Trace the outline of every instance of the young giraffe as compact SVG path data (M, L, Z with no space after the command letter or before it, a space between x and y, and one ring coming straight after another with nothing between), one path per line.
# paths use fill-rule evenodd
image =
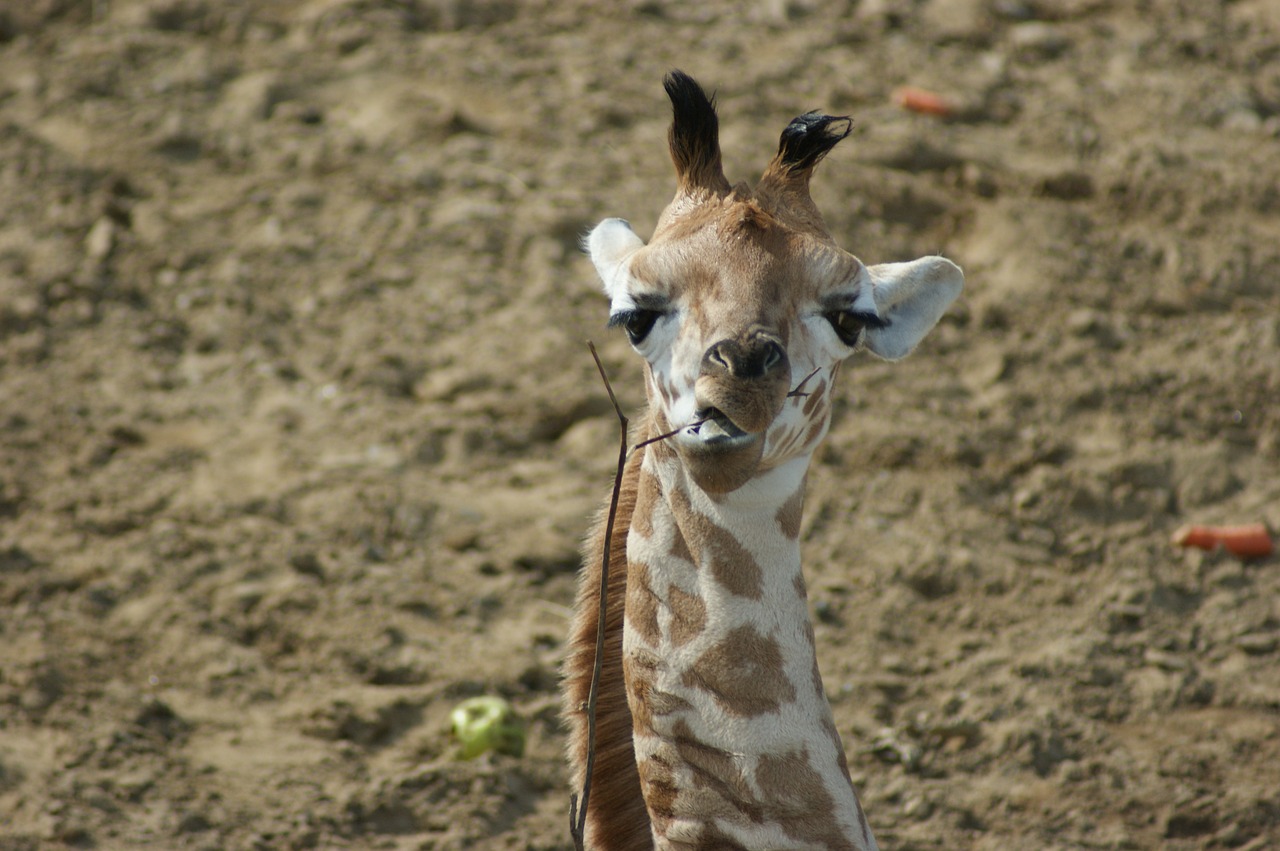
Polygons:
M635 437L638 441L677 430L675 435L634 452L626 464L612 543L595 768L587 815L586 846L599 849L876 849L856 794L820 678L800 561L799 532L807 467L829 424L832 385L842 362L862 347L890 361L908 355L962 289L962 271L942 257L869 267L836 246L808 192L812 169L849 131L849 120L809 112L784 129L778 152L756 187L729 184L722 172L715 107L692 78L675 71L664 82L675 112L668 139L679 187L647 246L622 219L606 219L588 235L587 248L612 302L610 326L622 326L645 363L648 414ZM604 528L600 522L587 549L566 671L566 714L572 730L571 761L580 788L587 756L586 704L595 655Z

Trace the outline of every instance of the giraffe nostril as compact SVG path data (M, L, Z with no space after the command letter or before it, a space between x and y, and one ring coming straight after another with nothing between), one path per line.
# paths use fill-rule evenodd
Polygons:
M711 347L707 353L706 358L710 363L722 368L730 373L734 372L733 365L722 350L723 344L718 344Z
M763 360L763 372L767 373L771 371L783 361L785 354L780 345L774 341L769 341L766 343Z
M777 370L786 360L786 354L780 343L773 339L757 337L745 345L735 340L725 340L711 346L703 356L702 371L704 375L727 373L733 377L746 379L761 378Z

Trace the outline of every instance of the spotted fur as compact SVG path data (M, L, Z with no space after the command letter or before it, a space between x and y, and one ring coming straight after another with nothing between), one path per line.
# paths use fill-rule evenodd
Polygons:
M673 435L634 454L623 471L617 528L612 541L595 774L587 816L587 846L596 849L875 849L875 843L850 779L847 761L823 689L799 556L805 482L810 457L828 429L836 375L842 362L861 346L890 359L909 352L960 290L961 272L942 257L870 268L837 247L807 191L813 169L848 132L849 120L807 112L784 129L777 154L756 187L729 184L723 173L714 103L690 77L676 71L665 80L674 115L669 141L678 187L647 246L622 220L605 220L586 241L612 304L613 323L625 325L644 362L649 409L636 439ZM565 673L571 761L580 784L587 748L584 712L594 655L603 531L597 528L587 552Z

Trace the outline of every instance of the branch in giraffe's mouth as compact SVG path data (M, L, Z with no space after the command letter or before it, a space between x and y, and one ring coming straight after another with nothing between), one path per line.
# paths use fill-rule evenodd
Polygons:
M637 450L654 443L682 435L699 436L706 443L716 443L732 441L754 437L749 433L744 431L737 426L722 412L713 407L697 412L698 418L691 423L640 442L631 447L631 451ZM704 432L703 427L708 425L712 426Z
M698 420L684 429L688 433L697 435L705 441L730 440L748 436L747 432L738 427L730 418L717 408L712 407L697 412Z
M699 419L692 423L645 440L638 443L631 447L631 451L637 450L644 447L676 436L686 431L692 434L696 434L700 428L706 421L706 419Z
M804 385L820 371L822 367L816 367L797 384L795 388L790 391L787 395L788 398L804 398L810 395L803 390Z

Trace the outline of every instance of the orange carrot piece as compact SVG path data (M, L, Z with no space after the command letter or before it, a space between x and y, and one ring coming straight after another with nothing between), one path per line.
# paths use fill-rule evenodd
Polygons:
M946 117L952 115L954 110L950 103L939 94L923 89L907 86L896 89L893 93L892 100L900 107L907 110L937 117Z
M1212 550L1220 546L1234 555L1247 558L1268 556L1274 551L1274 544L1267 527L1261 523L1228 526L1212 526L1192 525L1184 526L1175 532L1172 539L1173 543L1178 546Z

